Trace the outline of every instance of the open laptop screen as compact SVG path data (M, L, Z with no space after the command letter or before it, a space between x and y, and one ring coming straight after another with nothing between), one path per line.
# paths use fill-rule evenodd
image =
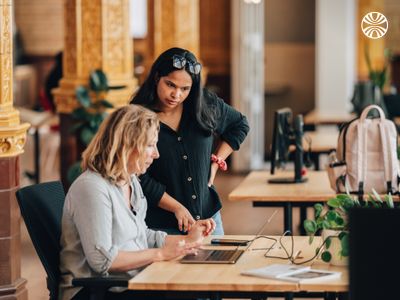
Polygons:
M349 242L350 250L349 264L350 284L350 300L400 299L400 209L380 208L358 208L351 211L349 215L350 238Z

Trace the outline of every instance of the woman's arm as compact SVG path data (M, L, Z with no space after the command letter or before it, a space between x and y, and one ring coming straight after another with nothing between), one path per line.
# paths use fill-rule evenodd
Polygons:
M174 235L167 235L164 244L162 248L156 248L139 251L119 251L109 270L113 272L125 272L134 269L139 268L157 261L169 260L181 256L192 253L196 253L197 250L201 245L204 238L212 233L215 228L215 221L212 219L198 220L186 236Z
M209 105L214 105L217 112L217 119L215 131L221 138L224 141L235 151L239 149L241 144L244 140L249 130L249 126L246 117L238 111L231 106L227 104L220 98L211 92L208 91L204 93L208 99Z
M188 209L175 199L167 193L165 191L162 196L158 206L163 209L171 212L175 214L175 216L178 221L178 226L180 231L184 231L184 232L188 231L195 222L194 218L193 217L188 210Z
M240 145L244 140L249 130L249 126L246 117L229 105L225 103L222 99L205 89L205 95L211 105L215 105L217 113L216 133L222 138L214 153L218 157L222 158L224 160L234 151L239 149ZM210 175L208 184L210 187L213 183L218 170L218 166L214 161L211 165Z
M234 151L230 145L226 142L222 140L221 140L214 153L216 156L221 158L224 160ZM208 185L209 187L214 184L214 180L217 172L219 168L218 164L214 161L211 165L210 175Z
M157 248L149 249L138 251L119 251L116 257L113 261L108 271L115 272L125 272L145 266L157 261L170 260L175 258L181 256L192 253L196 253L197 249L200 247L201 243L197 242L191 242L183 243L179 241L183 239L181 237L180 239L170 238L167 236L164 246L161 248Z

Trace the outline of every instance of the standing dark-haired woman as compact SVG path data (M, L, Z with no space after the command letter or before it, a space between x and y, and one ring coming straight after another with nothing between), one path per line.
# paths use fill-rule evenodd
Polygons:
M225 160L234 150L238 150L246 136L249 128L246 118L214 94L201 86L201 65L193 54L187 50L179 48L171 48L160 55L154 62L148 77L131 101L132 104L140 104L156 112L161 122L158 145L160 157L141 178L141 184L149 204L149 208L146 221L149 227L163 230L169 233L187 232L196 220L212 217L217 224L214 234L219 235L224 234L220 212L221 202L213 184L217 170L227 170ZM219 136L220 143L213 149L214 136Z

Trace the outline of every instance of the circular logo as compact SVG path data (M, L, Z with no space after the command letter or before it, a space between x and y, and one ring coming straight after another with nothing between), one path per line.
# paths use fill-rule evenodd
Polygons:
M368 37L372 39L378 39L385 35L388 29L388 21L386 17L382 14L378 12L368 12L363 18L361 24L361 28L364 34Z

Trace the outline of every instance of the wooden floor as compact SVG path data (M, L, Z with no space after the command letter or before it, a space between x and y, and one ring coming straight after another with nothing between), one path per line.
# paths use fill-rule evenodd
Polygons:
M223 201L222 216L226 234L255 234L265 222L266 218L272 214L275 208L253 208L251 203L232 203L227 200L227 196L232 189L241 182L245 175L218 173L215 183L216 187ZM33 247L23 223L21 227L22 245L22 277L28 280L27 286L30 300L45 300L49 299L45 281L46 275ZM283 227L283 210L280 208L278 213L264 231L264 234L278 235L282 233ZM21 158L21 171L32 169L32 150L28 143L25 150L25 154ZM55 180L58 178L58 164L54 162L46 162L53 165L43 167L43 169L52 170L42 175L42 181ZM27 179L21 176L21 185L30 184ZM294 224L298 223L298 213L294 213Z

